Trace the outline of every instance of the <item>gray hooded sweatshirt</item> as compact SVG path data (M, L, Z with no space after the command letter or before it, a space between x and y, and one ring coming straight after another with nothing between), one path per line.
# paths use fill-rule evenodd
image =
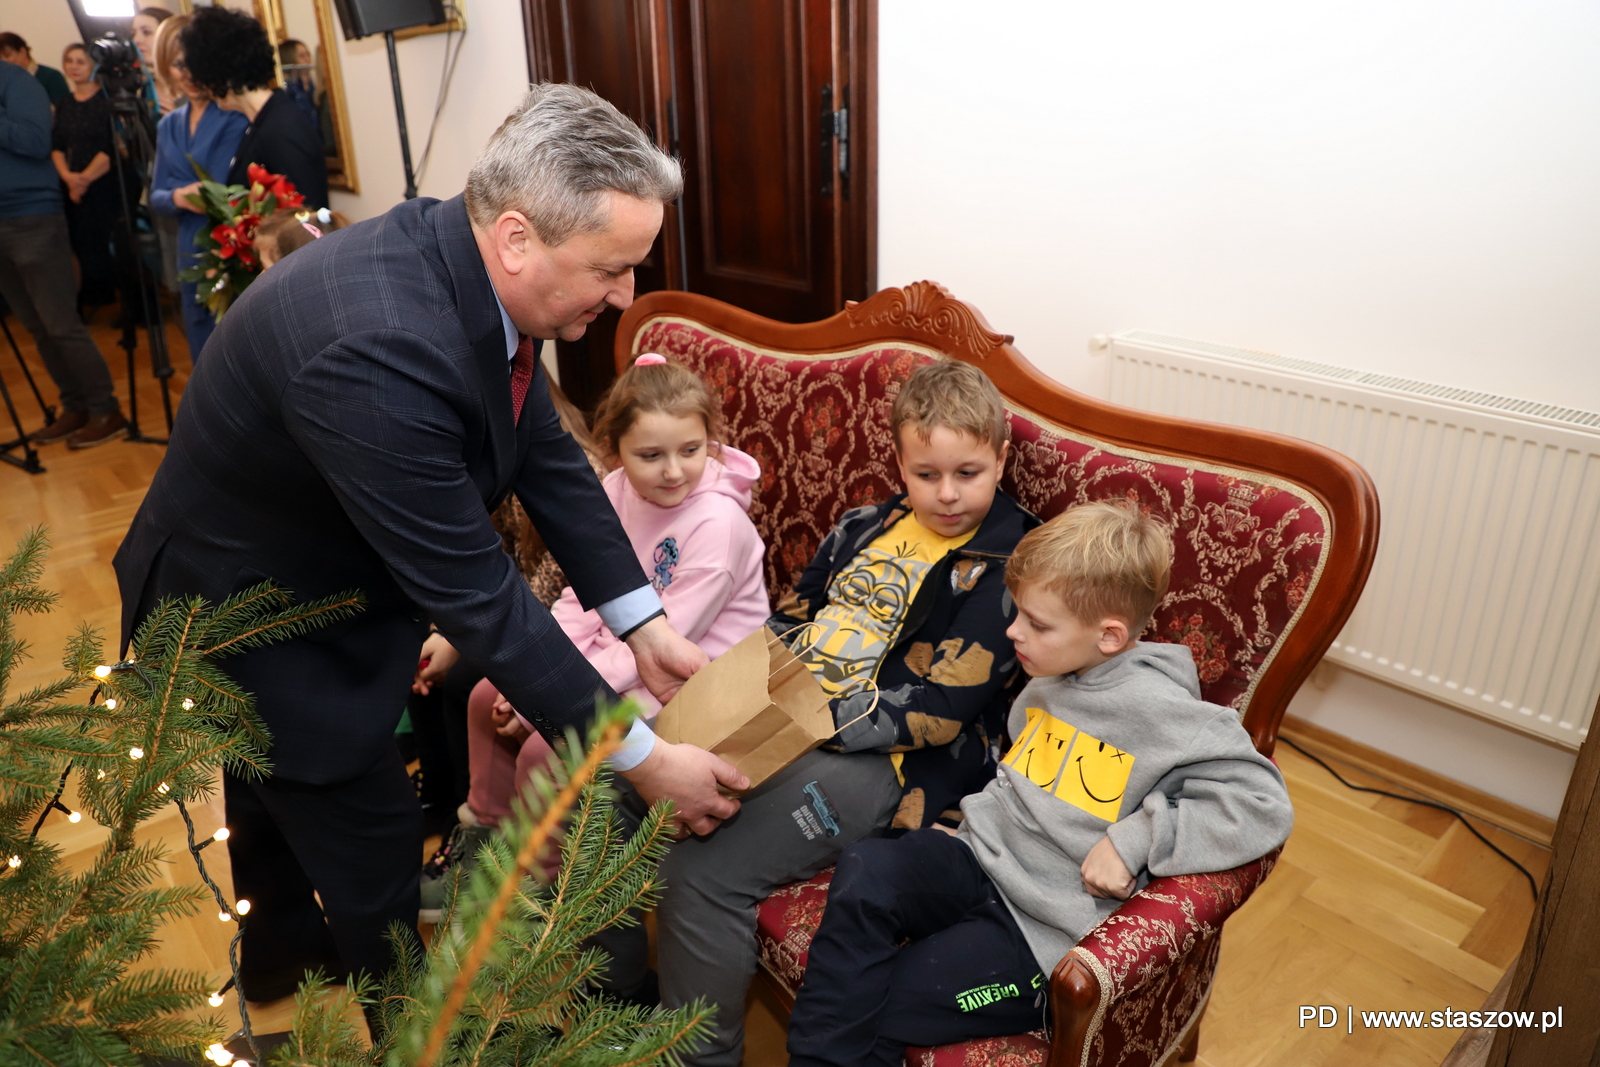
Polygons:
M1010 712L1009 729L1015 743L984 792L964 798L961 833L1014 915L1044 973L1049 974L1076 942L1123 902L1092 897L1082 883L1081 866L1091 848L1106 835L1142 888L1151 877L1227 870L1264 855L1287 840L1294 813L1277 767L1257 752L1233 709L1200 701L1197 671L1188 648L1178 644L1143 643L1082 674L1035 678L1021 691Z

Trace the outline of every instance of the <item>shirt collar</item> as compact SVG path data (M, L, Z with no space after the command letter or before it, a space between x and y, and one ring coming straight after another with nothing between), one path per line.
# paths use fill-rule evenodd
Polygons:
M514 360L516 351L520 342L520 335L494 289L491 283L491 291L501 318L506 340L508 362Z

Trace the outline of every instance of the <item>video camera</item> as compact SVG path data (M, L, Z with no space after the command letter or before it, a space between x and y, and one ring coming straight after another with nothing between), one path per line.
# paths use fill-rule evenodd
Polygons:
M121 94L137 94L142 91L145 80L140 54L133 43L112 33L108 33L88 45L89 56L97 66L97 79L112 98Z

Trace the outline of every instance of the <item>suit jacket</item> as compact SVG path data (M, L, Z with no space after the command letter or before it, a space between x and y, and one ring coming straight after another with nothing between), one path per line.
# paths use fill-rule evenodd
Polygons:
M328 178L322 140L314 125L282 89L273 92L246 130L236 149L226 177L228 184L249 185L248 167L252 162L263 166L270 172L286 176L311 207L328 207Z
M542 730L585 723L605 685L529 591L491 524L490 512L513 490L587 608L647 584L633 550L583 451L560 427L538 361L519 424L513 425L505 330L461 199L421 199L310 244L262 275L227 312L188 384L165 458L115 559L123 605L123 641L160 597L200 595L213 602L269 578L307 599L360 588L368 605L357 618L223 660L273 730L275 773L298 782L329 783L360 775L390 746L430 619Z

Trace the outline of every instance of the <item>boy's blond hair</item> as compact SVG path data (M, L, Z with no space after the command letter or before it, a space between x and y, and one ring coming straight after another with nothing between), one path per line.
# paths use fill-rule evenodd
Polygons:
M1127 621L1131 639L1142 633L1169 584L1173 548L1170 534L1163 524L1134 508L1107 501L1073 506L1022 538L1007 564L1005 583L1014 595L1020 586L1038 583L1059 596L1067 609L1081 622L1091 626L1109 615Z
M1002 396L990 379L974 366L955 360L940 360L918 368L901 386L891 410L891 430L897 451L902 447L901 428L909 425L925 443L935 428L942 427L969 435L990 445L998 457L1009 435Z

